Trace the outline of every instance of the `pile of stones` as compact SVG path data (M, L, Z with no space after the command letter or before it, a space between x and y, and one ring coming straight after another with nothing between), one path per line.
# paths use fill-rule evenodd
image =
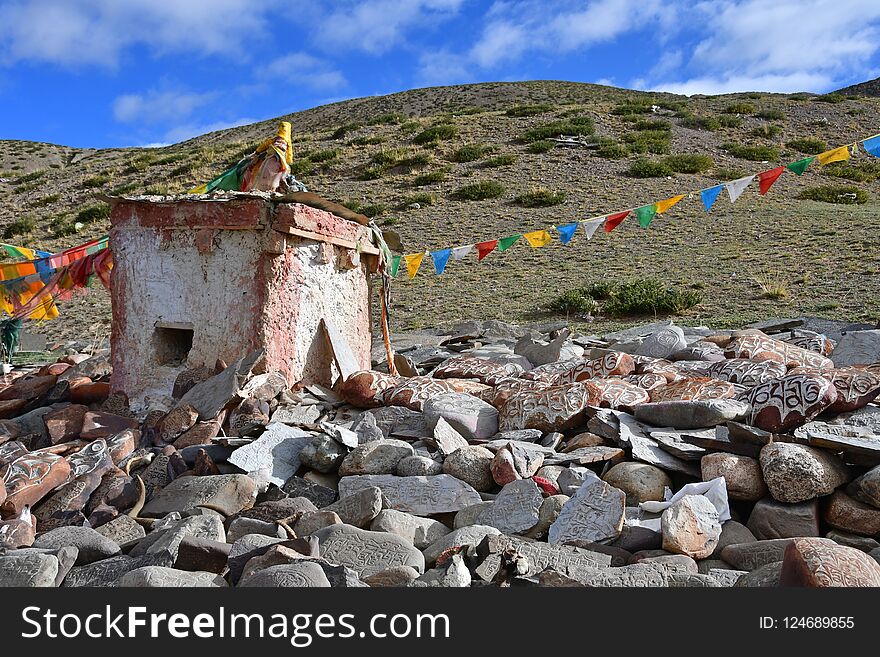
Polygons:
M473 586L880 586L880 406L880 329L798 319L725 332L661 322L602 336L576 335L560 324L527 328L492 321L395 336L395 374L390 374L378 350L373 369L341 377L333 389L307 383L290 387L283 374L262 371L262 353L250 353L234 363L181 371L171 395L134 412L123 394L110 392L108 356L72 354L12 380L0 392L0 586L33 586L462 587Z

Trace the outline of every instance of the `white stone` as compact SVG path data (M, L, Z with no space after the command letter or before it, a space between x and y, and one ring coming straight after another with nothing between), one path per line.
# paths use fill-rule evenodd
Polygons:
M312 441L312 435L301 430L279 423L274 423L269 425L264 433L252 443L236 449L227 461L248 473L268 472L267 479L279 487L299 470L300 464L299 452Z

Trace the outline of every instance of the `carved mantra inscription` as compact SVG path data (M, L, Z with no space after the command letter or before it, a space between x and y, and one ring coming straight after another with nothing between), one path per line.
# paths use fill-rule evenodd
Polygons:
M708 378L694 378L668 384L664 386L651 391L651 402L723 399L734 397L736 390L733 385L727 382Z
M484 359L462 356L448 358L436 369L432 373L433 377L442 379L447 378L476 379L481 382L490 385L494 385L503 379L517 375L522 372L522 368L515 364L503 365Z
M706 374L710 377L733 383L738 383L750 387L762 384L768 381L786 376L787 368L783 363L770 360L758 361L740 358L736 358L711 364L706 370Z
M813 375L800 374L788 376L759 385L742 394L738 399L748 402L753 407L748 423L765 430L777 432L789 430L816 416L836 400L837 394L833 384L825 378Z
M557 386L535 391L524 391L511 395L499 411L499 427L501 431L524 429L537 429L545 432L561 430L573 427L581 421L581 415L588 405L596 405L601 394L596 386L588 382L582 382L564 386Z
M735 337L725 348L725 356L729 358L743 358L757 360L773 360L789 366L808 366L823 369L831 369L835 366L832 361L822 355L794 345L763 336L755 335Z

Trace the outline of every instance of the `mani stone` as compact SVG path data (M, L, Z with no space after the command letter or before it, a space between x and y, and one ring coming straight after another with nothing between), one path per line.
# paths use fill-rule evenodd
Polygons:
M686 495L664 510L661 517L661 529L663 537L663 549L678 554L683 554L696 559L708 558L713 552L721 535L721 526L717 509L709 499L701 495Z
M728 545L721 552L721 559L736 568L742 570L751 571L774 562L781 562L786 548L794 539L788 538L784 539L775 539Z
M397 439L383 439L366 443L357 447L346 456L340 465L338 472L340 476L361 475L381 475L394 473L400 460L414 454L412 446L408 443Z
M311 561L302 561L294 563L282 564L267 567L257 571L241 581L239 587L288 588L329 588L331 584L321 566Z
M836 456L824 450L791 443L770 443L762 448L760 454L760 463L764 478L772 496L782 502L796 503L829 494L849 480L848 472L844 463Z
M465 393L450 392L437 395L427 400L424 405L423 412L428 427L433 429L441 417L464 437L469 440L490 438L498 432L498 411L490 404L472 395Z
M338 514L332 511L322 510L304 514L296 522L293 526L294 533L299 537L304 537L309 536L320 529L333 524L342 524L342 520Z
M256 518L238 517L231 521L226 532L226 541L232 543L239 538L248 534L260 534L282 538L286 538L287 534L284 529L274 522L261 520Z
M404 458L398 463L396 473L399 476L428 476L442 474L442 463L428 457L419 455L412 455Z
M76 562L77 566L85 565L120 554L120 547L113 541L88 527L79 527L72 526L56 528L37 537L34 542L33 548L57 549L67 546L73 546L79 550Z
M299 453L299 458L302 464L309 468L322 473L335 472L345 456L347 451L344 446L329 436L323 434L313 438Z
M753 588L758 587L775 588L779 586L779 581L781 573L782 560L769 563L739 577L734 585L735 587L740 588L746 587Z
M477 524L495 527L504 534L523 534L536 525L539 519L539 511L543 501L541 491L531 479L515 480L505 485L495 499L492 505L487 507L476 519Z
M174 563L174 567L181 570L204 571L216 573L220 573L225 570L229 553L232 546L228 543L188 536L183 538L178 547L177 557Z
M379 488L387 500L390 508L420 516L455 512L482 501L479 494L470 485L447 474L419 477L399 477L392 475L366 475L343 477L339 482L339 493L341 498L347 497L362 489L374 486Z
M419 574L416 570L408 566L396 566L367 577L362 580L371 587L377 588L384 587L405 587L418 578Z
M880 330L847 331L841 338L830 357L837 368L852 365L868 364L880 362Z
M433 564L445 551L466 547L476 547L487 535L499 535L500 533L496 528L482 525L471 525L454 530L436 541L422 551L427 564Z
M293 427L278 423L272 423L261 436L249 444L239 448L228 458L228 462L249 473L256 473L260 471L268 471L268 482L281 486L300 469L300 451L312 442L312 435Z
M460 448L468 445L467 440L457 431L441 416L437 418L436 422L433 428L433 441L442 456L447 456Z
M370 525L370 531L393 533L405 539L418 549L422 550L449 533L450 529L437 520L416 516L392 509L386 509L379 512Z
M476 490L482 492L488 491L495 487L491 466L495 455L487 448L475 445L468 445L457 450L445 458L442 467L444 473L465 482Z
M173 511L183 511L202 506L208 506L227 516L232 515L252 505L255 498L256 490L254 480L246 475L236 474L194 477L183 477L176 479L163 488L152 500L145 505L141 512L141 517L160 517Z
M731 399L713 399L709 400L690 400L655 402L636 405L633 410L636 420L658 427L672 427L678 429L692 429L716 426L731 421L741 421L748 416L750 408L747 403Z
M59 569L59 561L57 557L51 554L32 552L25 554L17 554L13 551L5 556L0 556L0 587L57 587L56 579Z
M664 359L687 346L683 330L677 326L671 325L660 328L653 332L640 344L634 352L638 355Z
M220 412L241 399L239 393L246 383L255 364L263 355L262 349L252 352L235 362L219 373L195 385L186 392L178 402L178 406L189 404L199 412L199 420L210 420L218 416Z
M767 493L767 487L764 481L760 463L755 458L720 452L707 454L702 457L700 464L703 481L710 481L719 477L724 477L728 496L732 500L755 501L762 499Z
M65 483L71 470L68 460L51 453L24 453L13 460L6 467L6 471L2 477L7 497L2 504L3 515L19 516L25 506L32 506L42 499L57 487Z
M116 581L123 575L128 572L144 566L157 566L172 567L174 562L174 556L167 552L160 552L136 558L125 555L120 555L82 566L72 568L62 583L62 587L107 587L114 586Z
M818 500L811 500L794 504L781 503L769 497L758 501L755 505L749 517L747 525L749 529L758 540L765 540L783 538L808 537L820 536Z
M317 511L317 507L309 500L303 497L287 497L277 500L269 501L265 501L240 513L238 517L244 517L253 518L269 522L274 522L302 513L308 513Z
M848 489L849 493L857 498L861 501L880 509L880 466L876 466L855 480Z
M458 529L476 524L476 520L483 511L495 502L489 499L465 508L455 514L453 525L453 529Z
M499 573L502 567L502 556L513 550L524 559L526 567L524 575L531 576L549 568L569 578L580 580L595 573L596 569L610 567L611 555L567 545L554 545L501 534L487 535L478 545L476 552L482 563L475 569L475 574L485 581L492 581Z
M127 553L131 556L136 557L145 554L167 551L176 557L177 551L182 540L190 536L222 542L226 542L226 534L222 519L214 513L210 515L191 516L166 524L163 519L160 526L156 527L143 539Z
M188 588L199 588L222 587L228 586L227 582L220 576L212 572L185 571L172 568L157 566L145 566L128 572L116 581L116 587L159 588L173 587Z
M837 544L827 539L809 538L799 538L792 541L785 549L779 583L784 586L827 587L880 587L880 564L862 551Z
M630 461L620 463L612 467L603 477L604 481L626 493L626 506L638 506L639 503L649 501L664 501L665 488L672 489L672 481L664 471L654 466L642 463Z
M600 543L607 543L619 537L623 527L625 514L625 493L603 481L590 472L585 480L570 499L563 507L557 519L550 527L548 533L548 542L553 544L576 540Z
M120 515L112 520L100 526L95 529L98 533L106 537L115 543L121 546L145 537L145 529L132 518L127 515Z
M337 498L337 492L331 488L318 484L298 476L293 476L285 482L281 489L285 493L291 498L304 498L309 500L319 509L325 507L334 502Z
M417 579L418 585L423 585L429 587L464 588L471 586L472 577L461 555L455 554L441 565L427 571Z
M664 587L669 584L669 575L667 570L658 564L644 563L637 563L621 567L596 570L592 575L581 580L584 585L590 587L612 587L645 588Z
M861 502L847 495L841 491L836 491L831 497L825 509L824 518L828 525L837 529L864 536L880 536L880 510L870 505Z
M232 545L228 554L227 564L229 568L230 581L237 583L248 561L254 557L263 555L275 544L284 543L283 539L257 534L243 536Z
M421 573L425 570L425 559L422 553L401 537L388 533L363 530L347 525L332 525L317 532L313 535L319 539L321 557L331 563L348 567L356 571L361 578L370 576L394 566L411 566Z
M379 513L383 507L383 493L381 489L374 486L359 489L351 494L343 494L338 501L321 509L324 511L335 512L344 523L360 528L365 528Z

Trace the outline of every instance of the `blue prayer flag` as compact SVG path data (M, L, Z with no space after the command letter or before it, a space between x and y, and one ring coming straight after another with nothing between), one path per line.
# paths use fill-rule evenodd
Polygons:
M700 192L701 196L706 212L708 212L714 204L717 198L721 192L724 186L722 185L718 185L711 188L705 189Z
M567 244L573 237L578 227L578 223L572 223L572 224L561 226L557 226L556 229L558 231L560 240L563 244Z
M869 138L861 143L863 147L864 147L865 151L872 155L876 157L880 157L880 135Z
M446 249L430 253L434 264L435 270L437 275L441 275L444 271L452 251L451 249Z

